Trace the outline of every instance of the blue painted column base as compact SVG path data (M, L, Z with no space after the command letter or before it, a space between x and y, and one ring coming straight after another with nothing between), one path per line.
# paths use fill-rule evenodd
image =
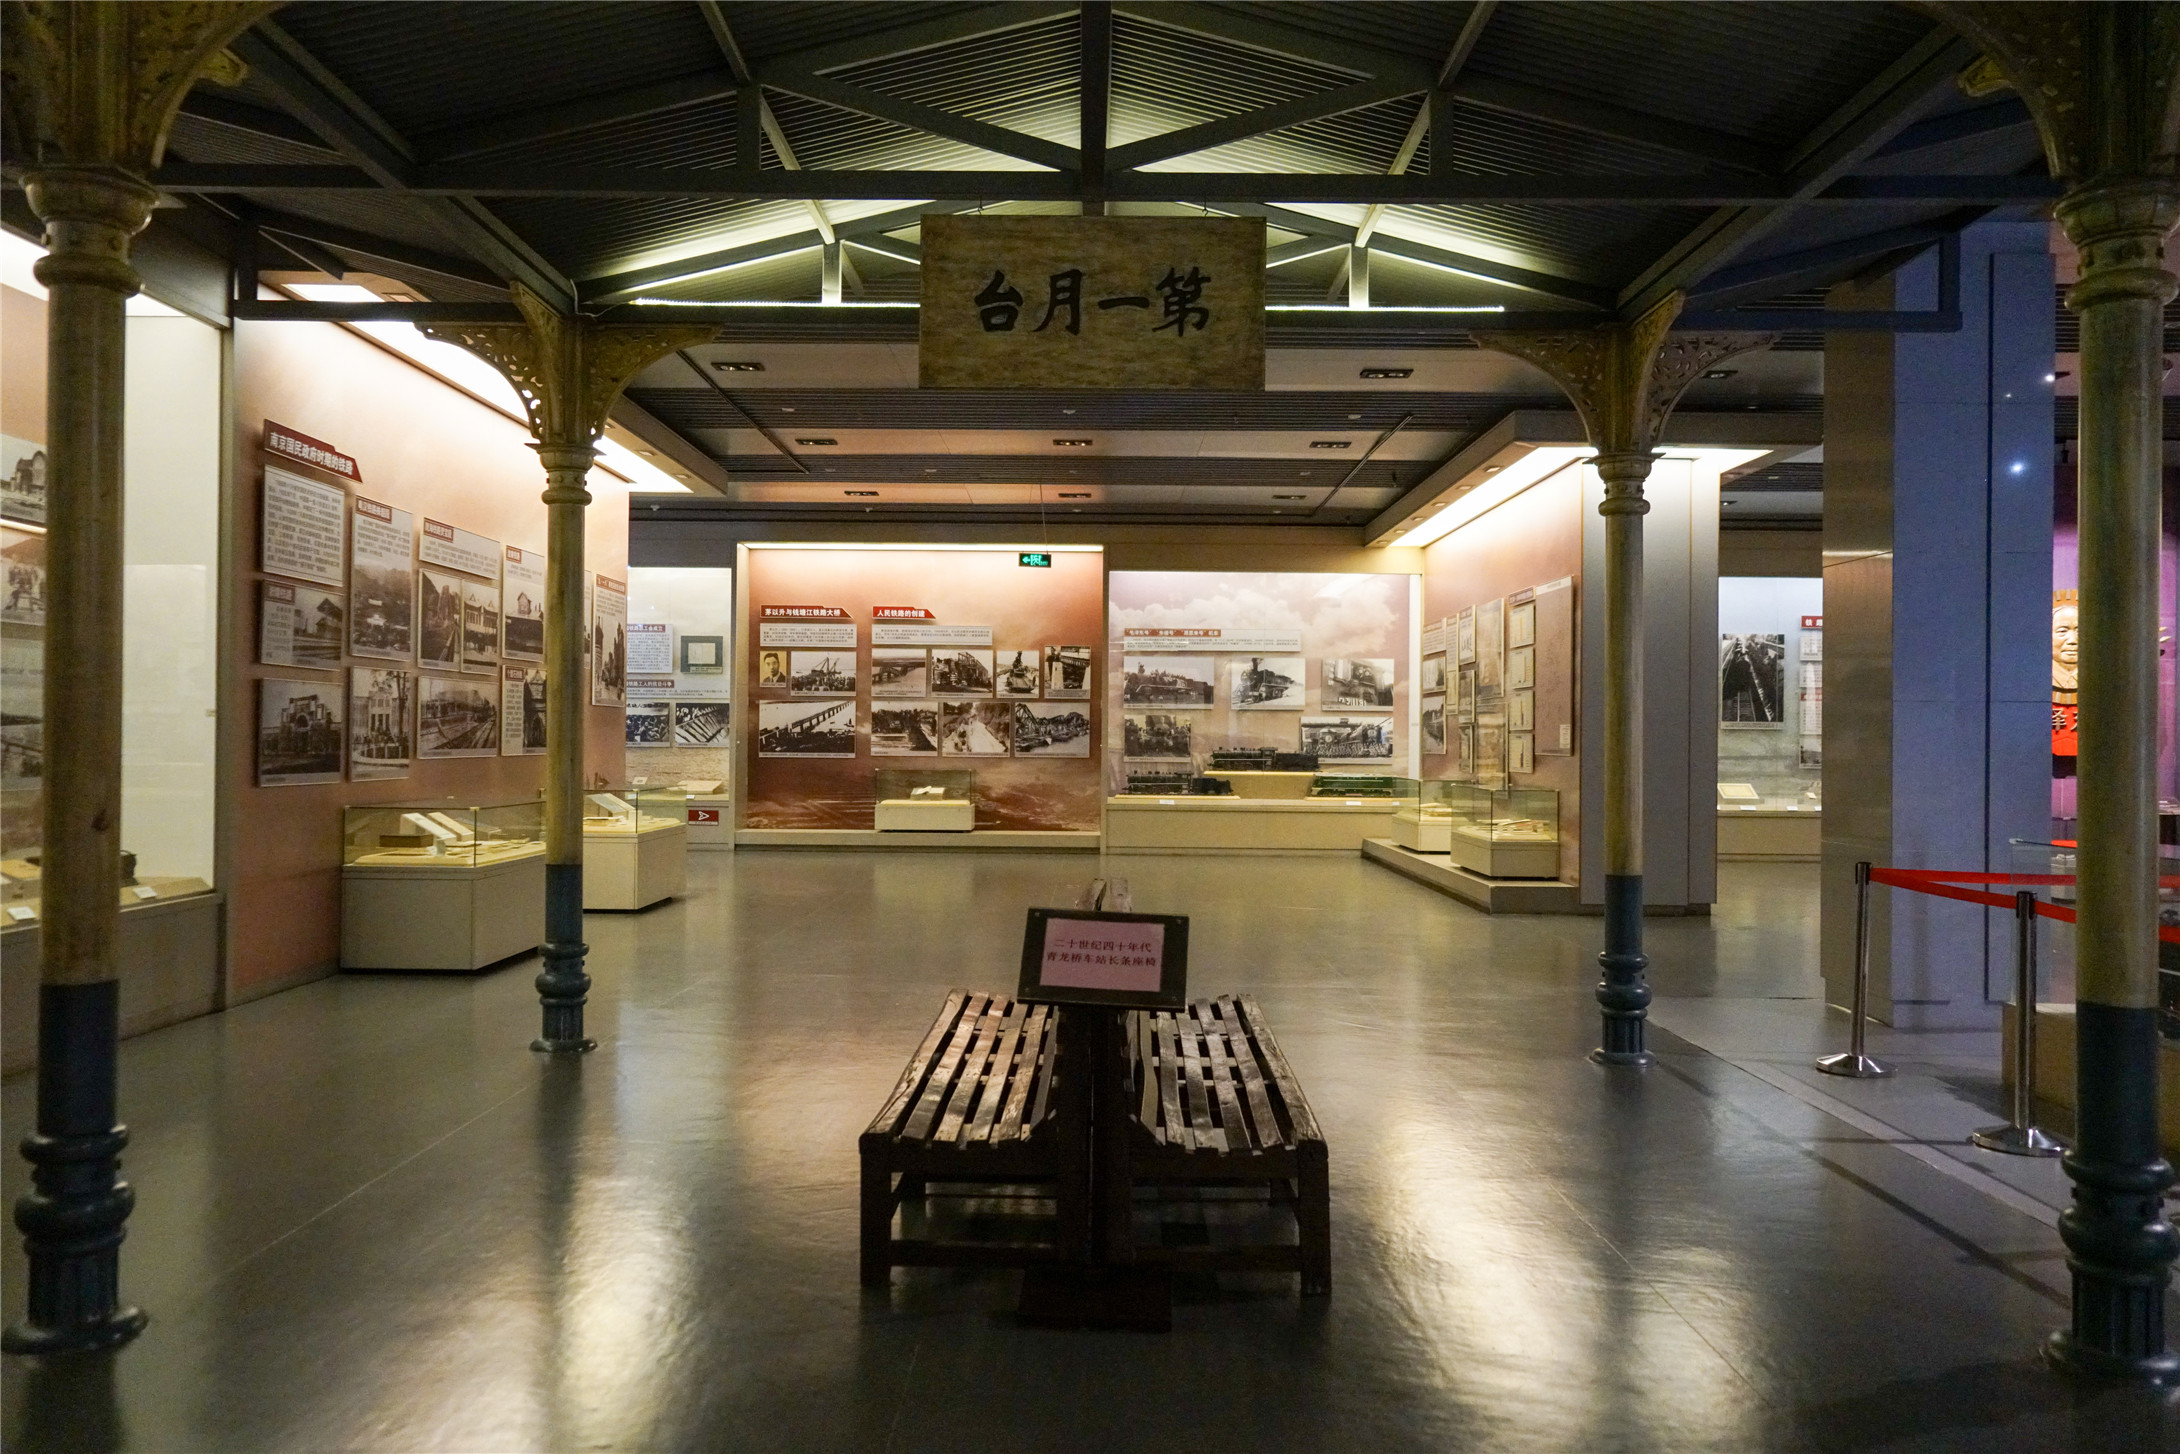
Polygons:
M2117 1007L2085 1001L2077 1003L2077 1064L2097 1069L2080 1080L2076 1143L2062 1163L2074 1185L2073 1204L2059 1219L2072 1276L2071 1326L2051 1336L2046 1353L2060 1367L2094 1377L2160 1384L2180 1383L2180 1357L2166 1348L2165 1296L2180 1239L2163 1211L2164 1191L2173 1184L2174 1170L2161 1154L2156 1097L2158 1036L2155 1009Z
M1648 961L1642 950L1643 926L1643 880L1640 874L1605 876L1605 948L1598 958L1603 973L1595 992L1603 1013L1601 1046L1590 1055L1596 1063L1619 1066L1647 1066L1655 1059L1645 1048L1645 1024L1652 993L1643 977Z
M148 1322L143 1311L118 1303L118 1254L135 1196L119 1175L119 1155L127 1141L126 1128L116 1123L119 982L40 986L37 1130L22 1141L22 1153L33 1164L32 1187L13 1208L28 1260L27 1318L8 1328L0 1343L7 1353L36 1355L106 1349L131 1340Z
M595 1048L596 1042L584 1035L584 1012L591 981L584 968L588 947L582 940L582 864L547 864L546 869L546 940L542 947L543 967L535 982L541 1001L542 1033L530 1048L548 1052L586 1052Z

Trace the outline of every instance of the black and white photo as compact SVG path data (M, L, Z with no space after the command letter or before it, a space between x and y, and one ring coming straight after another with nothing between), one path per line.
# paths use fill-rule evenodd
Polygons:
M330 670L340 667L346 640L346 603L343 595L314 586L286 581L267 580L260 582L259 661L266 665Z
M624 740L626 748L635 749L663 748L671 745L671 721L673 705L670 701L630 701L624 709Z
M888 701L872 707L871 748L873 755L937 755L940 750L939 704L929 701Z
M783 649L766 649L759 652L757 685L761 688L788 688L790 675L789 663L790 653Z
M1123 756L1132 759L1191 759L1193 718L1169 713L1124 714L1123 723Z
M1422 657L1420 691L1424 694L1447 694L1450 690L1447 657L1441 653Z
M1236 710L1302 710L1306 705L1306 660L1301 657L1272 657L1251 656L1228 660L1229 706Z
M1045 693L1046 699L1087 699L1092 695L1091 674L1093 650L1088 646L1047 646L1044 653Z
M929 694L930 687L929 657L923 648L874 647L871 654L871 694L873 698L921 698Z
M1214 700L1216 660L1208 656L1151 654L1124 657L1122 702L1128 706L1210 706Z
M488 684L469 679L423 676L420 682L418 705L418 757L425 758L479 757L499 754L499 695Z
M502 631L502 654L509 659L542 660L544 647L545 558L542 552L511 546L505 547L500 592Z
M546 675L543 667L509 663L502 668L501 723L501 754L507 756L538 755L546 750Z
M1729 727L1776 727L1784 724L1784 680L1785 638L1783 633L1724 634L1721 639L1720 694L1720 724Z
M1321 762L1360 763L1390 763L1394 754L1394 722L1391 716L1357 715L1304 716L1300 725L1300 751L1317 755Z
M1091 727L1088 712L1082 709L1058 708L1042 709L1024 703L1014 706L1013 737L1013 755L1020 757L1086 757L1090 755Z
M43 533L0 525L0 563L4 563L4 577L0 577L0 619L12 624L43 626L46 613L46 537Z
M1011 750L1014 705L1000 702L961 701L941 703L941 751L947 756L1008 756Z
M683 675L721 675L725 674L724 637L713 635L684 635L679 640L679 670Z
M673 739L675 747L722 747L730 742L730 703L726 701L680 701L675 704L673 718Z
M350 695L348 715L349 775L352 780L392 779L408 777L414 748L415 673L399 668L356 667L350 670Z
M994 653L988 649L948 648L935 648L931 653L929 676L931 693L938 696L991 696L994 691Z
M1495 598L1477 605L1475 621L1476 700L1478 713L1494 713L1502 710L1504 687L1504 598Z
M592 575L591 632L592 704L598 706L621 706L626 702L628 598L625 581L600 575Z
M1446 703L1444 696L1426 696L1421 698L1420 713L1421 751L1426 756L1444 756L1448 750Z
M463 630L463 670L490 675L497 673L499 630L499 593L495 585L465 578L461 583L463 598L462 616Z
M0 517L41 525L46 521L48 454L42 444L8 435L0 435Z
M351 512L349 590L350 651L354 655L408 661L415 655L414 624L417 575L414 559L413 516L360 496L354 500Z
M256 753L256 781L259 786L310 784L341 782L343 775L345 694L340 684L264 677L260 679Z
M1032 647L1023 649L1000 649L995 656L995 677L997 696L1010 698L1034 698L1040 695L1042 680L1042 658L1040 649Z
M797 696L828 696L853 695L857 687L857 654L851 649L837 650L799 650L791 652L790 691Z
M855 757L857 725L855 702L850 698L829 701L767 701L759 704L758 731L758 755L775 757Z
M462 666L463 589L461 580L452 574L434 569L422 569L417 572L418 620L417 649L419 666L429 669L458 672Z
M1341 707L1392 707L1394 700L1394 660L1389 658L1327 658L1323 664L1323 677L1320 695L1320 706L1325 709Z

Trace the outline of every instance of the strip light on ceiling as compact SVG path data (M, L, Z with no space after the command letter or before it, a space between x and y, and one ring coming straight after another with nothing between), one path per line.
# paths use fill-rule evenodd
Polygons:
M1458 487L1419 520L1414 520L1385 543L1408 548L1429 545L1594 452L1587 446L1526 446L1521 457L1503 464L1477 484Z

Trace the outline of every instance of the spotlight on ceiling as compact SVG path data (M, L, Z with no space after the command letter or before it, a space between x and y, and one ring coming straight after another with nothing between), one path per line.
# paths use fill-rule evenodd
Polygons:
M880 492L874 490L860 490L850 489L843 492L845 496L852 497L877 498Z
M1090 492L1073 492L1061 491L1057 496L1062 499L1089 499L1093 497Z
M1055 447L1074 448L1090 447L1094 440L1087 438L1055 438L1052 442Z
M761 361L751 360L716 360L710 365L717 371L728 372L752 373L765 371L765 366Z
M839 441L834 437L797 437L795 442L801 446L836 446Z
M1413 367L1366 367L1360 370L1360 377L1364 379L1407 379L1413 376Z
M1352 442L1345 440L1315 440L1310 443L1309 448L1316 450L1344 450L1350 448Z
M1723 380L1734 376L1740 371L1733 369L1712 369L1704 372L1702 377L1707 380Z

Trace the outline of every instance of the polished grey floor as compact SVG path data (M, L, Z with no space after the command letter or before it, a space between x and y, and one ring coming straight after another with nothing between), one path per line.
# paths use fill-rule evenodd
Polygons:
M2065 1267L2049 1224L1662 1029L1651 1072L1592 1067L1596 920L1487 918L1357 859L1116 859L1143 909L1192 915L1192 988L1260 995L1326 1128L1333 1155L1335 1294L1304 1306L1284 1279L1185 1282L1171 1336L1035 1331L1014 1324L1010 1275L906 1271L875 1297L856 1286L856 1139L949 985L1010 986L1025 906L1060 901L1096 867L1088 856L766 852L697 857L689 899L636 916L591 915L594 1056L549 1062L524 1049L537 1021L527 965L480 978L344 977L129 1042L122 1055L129 1174L141 1196L124 1259L126 1291L153 1314L147 1334L114 1357L5 1363L3 1437L9 1450L1117 1450L1188 1445L1240 1450L2156 1450L2177 1442L2164 1404L2068 1386L2040 1368L2035 1347L2064 1314ZM1812 993L1815 944L1813 869L1736 867L1714 919L1651 923L1660 994L1754 1001ZM4 1086L9 1144L30 1124L30 1084ZM0 1269L19 1316L23 1263L11 1240ZM0 1190L19 1193L23 1166L10 1152Z

